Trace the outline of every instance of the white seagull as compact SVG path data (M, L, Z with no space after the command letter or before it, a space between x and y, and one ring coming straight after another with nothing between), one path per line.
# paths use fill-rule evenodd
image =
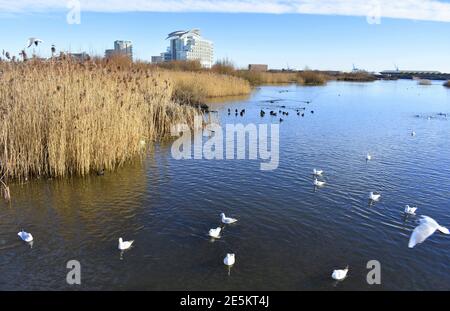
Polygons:
M215 238L220 238L221 228L222 227L218 227L214 229L210 229L209 232L209 236Z
M119 242L118 249L121 250L125 250L129 249L132 245L134 241L135 240L127 241L123 241L123 239L121 238L119 238Z
M368 153L366 156L366 161L370 161L372 158L372 156Z
M349 269L348 265L345 269L338 270L334 270L332 274L332 278L339 281L345 279L349 270Z
M414 136L412 137L416 136L416 132L414 131L412 131L411 134L411 136Z
M43 43L43 41L42 40L37 38L32 37L30 38L29 39L27 48L31 47L34 43L35 46L38 46L39 43Z
M406 205L405 208L404 212L407 214L411 215L415 215L415 211L417 210L417 207L411 207L408 205Z
M372 201L378 201L381 197L381 193L377 192L370 192L369 195L369 199Z
M318 181L317 178L315 178L313 184L315 185L313 186L320 187L321 187L325 185L325 182L323 181Z
M224 259L223 261L225 265L230 266L234 265L235 261L235 254L231 254L229 252Z
M25 232L22 228L22 231L18 233L18 235L23 241L28 242L32 242L33 240L33 236L29 233Z
M433 219L427 216L423 216L420 220L420 224L416 227L411 235L408 245L409 248L413 248L414 246L423 242L437 230L445 234L450 234L449 230L445 227L441 226Z
M323 172L323 170L319 170L313 169L313 175L316 176L322 176Z
M224 213L222 213L220 214L222 223L227 224L231 224L237 222L237 219L229 217L226 217Z

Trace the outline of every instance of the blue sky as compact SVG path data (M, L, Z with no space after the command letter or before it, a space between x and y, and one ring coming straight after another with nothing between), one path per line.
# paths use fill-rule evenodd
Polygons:
M92 54L103 54L105 49L112 48L114 39L124 39L133 41L135 56L140 59L147 60L165 50L168 43L165 39L169 32L182 29L200 28L204 36L215 43L215 59L229 58L242 68L249 63L267 63L272 68L292 68L301 69L306 66L316 69L351 70L353 62L358 67L373 71L393 69L395 63L402 69L435 70L450 72L450 20L446 22L447 15L443 16L444 21L435 21L428 17L416 19L381 17L379 24L371 24L362 16L328 14L270 13L245 13L211 12L186 12L182 9L178 12L132 12L117 10L109 13L105 10L81 11L81 24L67 24L66 19L67 9L49 7L31 11L23 10L5 10L0 0L0 25L1 33L0 50L4 49L16 54L23 48L29 37L34 36L44 39L44 44L35 51L46 57L49 53L51 44L55 44L58 50L86 51Z

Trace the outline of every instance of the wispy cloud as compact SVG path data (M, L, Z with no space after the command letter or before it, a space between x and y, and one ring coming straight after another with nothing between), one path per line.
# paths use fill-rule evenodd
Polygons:
M354 16L371 16L406 19L450 22L450 3L437 0L310 0L146 0L80 0L82 12L128 12L132 11L145 12L216 12L239 13L259 13L280 14L287 13ZM17 1L5 0L0 0L0 13L26 13L53 10L65 10L69 1L59 0L21 0Z

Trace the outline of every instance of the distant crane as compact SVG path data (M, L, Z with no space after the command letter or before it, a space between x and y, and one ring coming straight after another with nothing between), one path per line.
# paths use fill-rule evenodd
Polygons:
M291 71L288 61L287 64L287 71Z
M355 64L352 64L352 72L356 73L360 72L364 72L367 71L356 67Z

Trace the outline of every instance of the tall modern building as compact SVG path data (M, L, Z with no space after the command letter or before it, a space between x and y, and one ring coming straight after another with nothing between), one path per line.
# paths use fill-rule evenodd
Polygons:
M114 55L124 55L128 56L132 61L133 57L133 52L132 43L131 41L117 40L114 43L114 49L111 49L105 50L105 56L106 58L110 57Z
M162 57L164 61L175 61L177 60L186 61L199 60L203 68L211 68L213 64L213 58L214 48L212 42L203 38L200 33L200 29L195 29L188 31L177 31L170 33L166 39L170 39L170 45L167 49L167 52L163 53Z

